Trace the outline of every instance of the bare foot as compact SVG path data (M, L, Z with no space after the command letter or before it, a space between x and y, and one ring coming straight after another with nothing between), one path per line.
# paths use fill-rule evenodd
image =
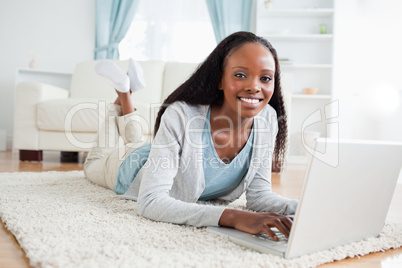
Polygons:
M125 115L134 112L135 110L132 105L131 97L131 93L130 91L128 92L122 93L124 92L119 92L117 89L116 92L118 95L118 96L113 104L120 105L122 109L122 115Z

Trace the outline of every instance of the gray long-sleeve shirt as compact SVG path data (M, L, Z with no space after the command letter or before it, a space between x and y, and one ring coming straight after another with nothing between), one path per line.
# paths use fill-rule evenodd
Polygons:
M225 207L206 205L196 203L204 190L205 184L202 159L203 152L202 135L209 105L189 105L183 102L175 102L168 107L162 117L159 129L153 141L148 160L138 173L133 182L122 198L137 200L138 204L138 213L147 218L160 221L197 226L217 226ZM276 111L268 104L254 119L254 140L250 166L241 183L232 191L219 199L231 202L238 199L246 190L247 208L259 212L275 212L279 214L294 214L297 206L297 200L282 197L272 192L271 187L271 165L275 139L278 129Z

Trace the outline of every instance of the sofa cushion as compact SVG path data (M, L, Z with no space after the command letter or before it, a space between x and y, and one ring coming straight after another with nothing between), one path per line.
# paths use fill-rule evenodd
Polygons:
M97 132L98 128L98 119L100 114L98 108L100 103L110 103L111 101L92 99L74 99L70 98L66 99L49 100L38 103L37 108L37 126L40 130L57 131L64 132L66 122L73 132Z
M188 63L170 62L166 62L163 84L162 101L166 98L179 86L189 78L199 65L198 63Z
M88 151L94 146L97 139L97 133L89 132L76 132L72 133L73 139L68 137L64 132L50 131L43 130L39 130L40 135L38 140L39 148L42 150L70 151L76 152L83 151Z
M94 67L98 61L89 61L77 64L77 65L72 78L70 92L70 98L93 99L115 99L116 94L111 85L102 77L94 71ZM165 63L160 61L146 61L144 62L139 62L144 71L144 76L146 83L146 87L143 89L133 94L133 100L144 103L160 103L162 99L162 91ZM125 72L127 73L128 61L121 61L115 60L116 64Z
M146 87L132 94L132 98L133 102L138 103L154 104L158 104L163 101L162 94L164 73L165 71L165 62L157 61L141 61L138 63L142 66L144 73L144 78L146 83Z
M72 136L68 137L65 133L61 132L40 130L39 133L38 145L41 150L71 151L76 152L82 151L87 152L96 144L97 140L97 133L92 133L78 132L72 133ZM148 135L145 135L142 144L148 143L152 142L152 136Z
M97 133L99 125L105 118L108 106L113 100L83 99L69 99L61 99L44 101L37 104L37 126L40 130L62 132L66 130L70 130L73 132L86 132ZM140 122L143 130L143 134L148 135L152 134L156 116L160 106L159 104L154 105L133 101L133 106L137 111L135 112L139 115L138 119Z

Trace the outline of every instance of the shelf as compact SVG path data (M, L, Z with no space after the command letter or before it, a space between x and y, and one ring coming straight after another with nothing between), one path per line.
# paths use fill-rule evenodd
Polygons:
M300 93L298 94L293 94L291 95L292 99L323 99L331 99L331 95L318 94L312 95L314 94L308 95L310 94L304 94Z
M280 67L283 69L331 69L333 65L329 64L290 64L283 62L280 61Z
M66 89L70 88L72 73L67 72L48 70L38 69L20 68L16 68L15 86L22 82L35 81L45 83Z
M253 28L257 35L265 38L274 46L279 56L289 61L279 61L282 73L282 89L290 94L290 103L289 144L289 155L298 163L303 164L307 163L307 158L300 149L298 135L302 125L312 113L322 108L333 100L333 60L334 22L336 11L334 0L317 1L305 0L298 1L292 0L274 1L270 9L265 8L265 0L256 0L255 10L255 16ZM315 124L312 129L331 136L333 131L327 132L326 124ZM315 95L302 94L302 88L314 87L320 89ZM326 25L325 34L320 34L322 25Z
M17 72L35 73L42 74L40 73L49 74L64 75L68 75L70 76L74 73L61 71L47 70L39 69L23 68L19 68L18 67Z
M263 17L271 17L282 16L280 17L287 16L304 16L309 17L313 16L320 17L325 17L332 16L334 13L334 9L322 9L318 8L316 9L277 9L267 10L261 11L262 18Z
M319 40L326 41L331 41L334 35L330 34L266 34L262 33L261 35L269 41L270 39L289 40L309 41L321 41Z

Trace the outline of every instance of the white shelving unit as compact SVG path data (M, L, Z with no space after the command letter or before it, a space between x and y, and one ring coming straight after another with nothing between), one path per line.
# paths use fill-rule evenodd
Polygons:
M19 84L20 82L29 81L36 81L46 83L66 89L70 90L70 86L72 75L72 73L65 72L61 72L49 70L30 69L26 68L19 68L16 70L15 85Z
M291 94L289 137L290 141L289 154L290 158L300 159L306 156L305 151L301 145L301 132L319 132L321 137L330 137L334 134L329 123L332 109L325 108L332 102L333 42L334 10L334 0L273 0L270 8L266 8L263 0L255 0L255 26L254 33L267 39L275 48L280 59L286 59L286 61L281 61L282 85L283 90ZM321 115L321 120L305 127L305 121L319 110ZM318 93L314 95L307 95L302 93L303 88L318 88Z
M265 38L272 40L294 41L317 41L332 40L333 37L332 34L324 34L326 35L320 34L285 34L287 33L281 34L276 34L266 33L268 34L263 34Z
M300 8L294 9L290 8L288 9L267 9L264 13L265 16L273 17L274 16L278 16L282 17L287 16L304 16L309 17L313 16L320 17L325 17L329 15L333 15L334 9L330 8L319 8L321 9L313 8L306 8L302 9Z

